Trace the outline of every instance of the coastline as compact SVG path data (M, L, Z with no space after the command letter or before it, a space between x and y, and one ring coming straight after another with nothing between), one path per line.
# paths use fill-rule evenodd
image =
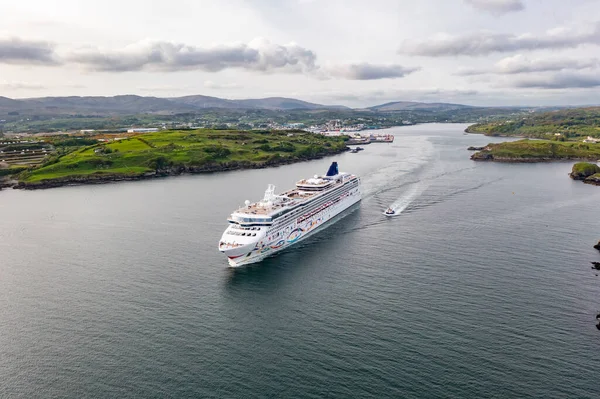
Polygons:
M591 162L595 161L595 158L531 158L522 158L500 157L496 157L491 154L486 154L476 157L477 153L471 156L471 160L478 162L488 162L511 163L546 163L553 162L551 163L579 161L583 162Z
M477 135L481 135L487 137L513 138L520 139L529 139L531 140L536 139L526 136L507 134L495 134L491 135L484 132L478 131L470 131L468 130L470 126L466 128L465 127L464 133L468 134Z
M490 143L479 151L471 155L470 159L474 161L516 163L540 163L568 161L583 161L596 163L600 157L600 146L578 142L562 141L536 140L524 139L526 140L509 141L498 143Z
M233 161L220 164L212 164L199 167L191 166L183 166L171 167L141 174L131 175L120 174L96 173L85 175L78 175L68 176L52 179L46 179L33 182L18 181L0 182L0 189L7 188L29 190L36 190L54 188L68 186L102 184L107 184L115 182L136 181L173 176L221 172L252 169L262 169L321 159L348 151L347 147L340 151L332 151L331 153L314 156L301 159L287 159L271 160L259 163L248 161Z

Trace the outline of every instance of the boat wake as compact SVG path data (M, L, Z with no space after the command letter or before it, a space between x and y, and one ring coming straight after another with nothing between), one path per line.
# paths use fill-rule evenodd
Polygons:
M413 184L411 188L402 196L389 206L395 213L392 215L385 215L390 217L399 216L402 212L406 210L413 201L420 196L427 187L427 185L424 181L420 181L415 184Z
M460 188L446 190L437 192L435 195L430 196L426 196L419 204L415 205L414 209L422 209L442 203L454 198L462 194L474 191L497 182L503 180L503 178L497 178L495 179L487 180L474 185L469 186Z
M425 138L418 138L411 143L409 154L400 158L400 153L393 154L396 159L391 160L385 165L362 175L362 186L361 188L363 200L379 196L387 192L395 190L416 183L421 179L417 177L423 175L432 163L432 158L434 151L432 144Z

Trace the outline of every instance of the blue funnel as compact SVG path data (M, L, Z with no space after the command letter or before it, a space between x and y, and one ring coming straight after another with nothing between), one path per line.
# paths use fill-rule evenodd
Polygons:
M334 176L338 175L339 174L338 170L338 166L337 162L332 162L331 166L330 166L328 171L326 175L327 177Z

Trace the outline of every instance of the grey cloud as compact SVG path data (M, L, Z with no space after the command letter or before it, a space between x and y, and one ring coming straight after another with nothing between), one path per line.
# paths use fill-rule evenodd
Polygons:
M0 63L23 65L55 65L59 64L55 53L54 46L50 43L39 41L32 41L15 38L10 38L6 39L0 39Z
M490 12L496 14L502 14L504 13L521 11L525 9L525 7L522 0L463 0L468 4L473 7L480 10Z
M600 61L597 59L584 60L570 59L538 59L530 60L520 55L506 58L496 63L494 67L489 69L468 69L457 72L456 75L463 76L471 76L487 74L511 75L516 74L544 72L549 72L567 70L580 70L600 67Z
M540 35L526 34L518 35L487 32L471 33L464 35L453 36L447 35L432 38L419 42L406 42L398 52L431 57L468 55L466 56L480 56L498 52L510 52L524 50L559 49L576 47L585 44L600 44L600 23L596 23L591 30L584 32L576 32L564 29L557 29Z
M406 67L396 64L379 64L361 63L339 64L324 66L317 65L315 52L293 43L285 45L272 43L266 39L258 38L249 42L209 47L200 47L168 42L144 42L128 46L120 50L102 50L95 48L84 48L64 53L60 58L55 53L51 44L37 43L38 47L26 46L24 42L14 38L12 47L6 46L5 59L13 61L28 58L30 63L36 61L34 49L39 48L46 51L40 51L37 60L50 64L54 63L75 64L91 71L119 73L137 71L153 71L170 72L199 70L209 72L216 72L232 68L269 73L279 72L302 73L315 77L325 79L337 78L351 80L371 80L400 78L421 69L417 67ZM208 81L204 87L216 89L235 88L234 84L220 84ZM0 62L3 55L0 51Z
M560 73L545 77L534 77L521 79L517 80L511 84L512 87L519 88L555 89L591 88L600 87L600 76L597 74L593 75L579 74L562 74Z
M69 62L81 64L90 70L110 72L121 72L146 70L165 71L201 70L215 72L230 68L238 68L266 72L278 71L291 72L301 72L315 68L316 55L311 51L294 44L286 45L274 44L262 39L258 39L246 44L224 45L206 48L166 42L150 43L130 46L120 51L102 51L94 49L83 50L72 53L66 58Z
M354 64L341 64L324 67L325 72L328 77L341 78L351 80L371 80L400 78L419 70L421 68L415 67L405 67L395 64L387 65L383 65L364 63L356 63Z

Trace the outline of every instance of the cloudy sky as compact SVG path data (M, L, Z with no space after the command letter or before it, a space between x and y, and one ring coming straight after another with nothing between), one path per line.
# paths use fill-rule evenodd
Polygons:
M199 94L228 98L292 97L321 103L363 106L398 100L457 102L478 105L561 105L600 104L600 0L207 0L88 0L19 0L0 2L0 96L18 98L48 96L133 94L166 97Z

